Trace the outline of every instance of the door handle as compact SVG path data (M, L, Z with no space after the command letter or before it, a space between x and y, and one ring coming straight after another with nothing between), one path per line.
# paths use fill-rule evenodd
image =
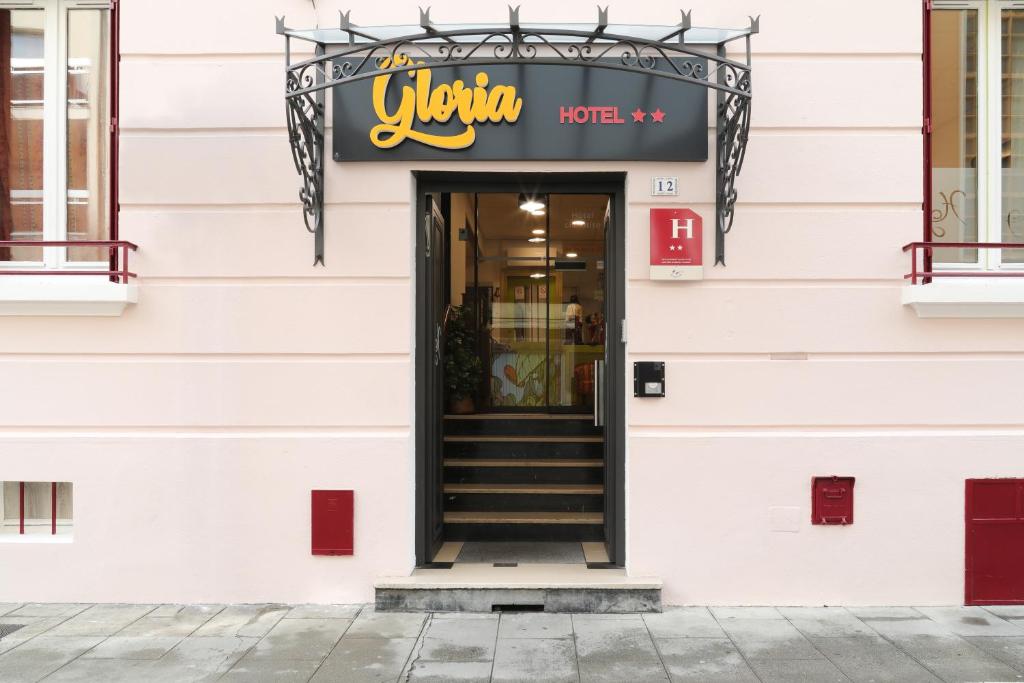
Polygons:
M434 343L434 357L435 367L440 365L441 351L440 347L442 332L442 328L441 324L436 324Z
M603 392L604 376L604 361L600 360L595 360L593 374L593 389L594 395L593 399L594 409L594 426L604 426L604 396Z

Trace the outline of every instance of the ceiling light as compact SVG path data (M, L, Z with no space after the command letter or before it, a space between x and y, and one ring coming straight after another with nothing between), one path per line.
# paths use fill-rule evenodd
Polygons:
M534 273L529 276L533 279L541 279L546 277L544 273Z
M539 229L534 229L530 232L535 235L542 235L546 234L544 229L537 228Z
M531 215L536 216L542 216L546 213L545 209L541 208L540 209L532 210L530 211Z
M579 227L587 225L585 221L581 219L577 219L572 221L571 220L571 225Z
M566 255L567 258L575 258L579 255L575 252L567 252Z
M529 198L523 193L519 193L519 205L522 210L531 212L544 209L545 205L543 201L541 201L537 198Z
M533 237L528 239L528 242L533 243L542 243L546 241L547 240L543 237Z

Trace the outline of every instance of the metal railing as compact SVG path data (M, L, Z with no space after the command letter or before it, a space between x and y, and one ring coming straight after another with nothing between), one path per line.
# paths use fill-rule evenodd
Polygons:
M1018 270L973 270L935 269L932 263L935 249L1024 249L1024 243L986 242L912 242L903 246L902 251L911 253L911 272L904 275L904 279L909 279L912 284L917 284L920 279L923 285L929 283L932 278L953 277L985 278L992 277L1003 278L1024 277L1024 269ZM919 270L919 250L923 254L924 270Z
M19 482L19 535L25 535L26 521L26 515L25 511L26 503L26 482ZM51 535L57 535L57 502L58 498L57 493L57 482L50 482L51 506Z
M122 240L47 240L43 241L7 240L0 242L0 250L7 248L44 247L63 247L67 248L80 247L107 248L110 264L107 270L80 268L59 268L7 269L0 266L0 276L26 275L83 276L108 276L114 283L127 284L130 278L136 278L137 274L129 270L128 259L128 251L138 251L138 245Z

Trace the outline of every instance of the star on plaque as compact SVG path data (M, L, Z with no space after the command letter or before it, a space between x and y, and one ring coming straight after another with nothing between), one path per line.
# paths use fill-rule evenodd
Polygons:
M665 117L665 113L659 107L655 111L651 113L652 120L656 123L662 123Z
M633 118L633 122L643 122L645 118L646 113L638 107L635 111L631 112Z

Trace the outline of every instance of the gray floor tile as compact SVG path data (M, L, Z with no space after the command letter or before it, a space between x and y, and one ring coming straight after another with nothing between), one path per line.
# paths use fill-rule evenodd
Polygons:
M321 666L312 680L317 683L323 683L343 681L347 683L374 683L386 681L395 682L403 670L416 643L416 638L342 638Z
M582 681L666 681L667 677L645 623L638 615L632 615L619 619L602 619L587 615L573 615L580 675Z
M666 609L660 613L643 614L643 618L654 638L664 638L693 637L700 638L721 638L726 635L717 621L705 607L676 607Z
M710 610L717 619L782 619L784 618L775 607L711 607Z
M178 645L159 660L152 662L146 672L149 678L146 683L192 681L214 681L225 673L245 655L257 642L257 638L229 637L190 637L181 641Z
M779 659L792 660L821 658L822 656L800 632L788 620L731 618L721 620L720 624L747 659Z
M353 622L346 637L397 638L418 637L426 619L426 615L422 613L382 612L377 612L371 607L366 607Z
M852 680L865 683L938 683L938 679L910 657L879 636L852 636L848 637L810 637L811 641L832 663Z
M557 638L571 638L573 633L572 620L568 614L536 613L508 613L501 616L499 630L499 639L532 638L552 639Z
M4 616L12 616L45 617L72 616L81 612L92 606L90 603L28 603Z
M762 683L849 683L849 679L829 661L824 659L816 660L757 660L750 663Z
M267 634L284 616L290 610L288 606L273 604L263 605L235 605L227 607L209 620L192 634L193 636L242 637L249 637L260 638Z
M455 562L466 563L488 563L503 562L561 564L584 564L586 560L580 543L576 542L465 542Z
M302 659L319 661L326 657L351 624L351 619L283 619L257 644L252 653L252 657L282 660Z
M0 656L0 681L7 683L18 683L22 681L37 681L60 668L65 664L76 658L102 641L102 637L61 637L37 636Z
M320 660L271 660L247 655L239 660L219 681L243 681L251 683L307 683L320 666Z
M54 636L111 636L153 610L155 605L133 605L105 604L95 605L83 611L50 630L47 635Z
M0 617L14 611L22 607L24 605L21 603L0 603Z
M1018 680L1018 673L963 638L951 633L944 627L928 619L924 625L918 622L869 622L878 629L899 648L917 660L942 679L954 681L995 681Z
M153 660L158 659L175 647L183 639L180 637L111 636L82 656L85 658L141 660Z
M673 683L679 682L694 683L741 683L749 681L755 683L757 679L733 644L726 638L691 638L680 638L656 639L657 648Z
M159 616L158 614L167 614L171 611L162 607L157 609L127 626L115 635L122 636L171 637L184 637L193 633L201 626L217 615L223 608L222 606L188 606L177 609L174 614L166 616Z
M858 618L842 607L792 607L778 609L800 632L809 637L833 637L864 636L874 636L876 632Z
M164 604L158 606L146 616L151 617L175 617L185 613L205 613L210 615L211 617L224 609L225 605L215 604L189 605L177 604Z
M847 611L861 619L895 620L904 619L920 619L925 617L912 607L846 607Z
M421 648L417 654L418 659L429 661L455 662L462 661L489 661L493 659L498 626L497 614L492 618L481 618L477 615L471 615L465 618L432 619L427 625Z
M38 635L45 633L55 626L63 622L67 617L0 617L0 624L17 625L23 627L0 640L0 654L8 651L28 640Z
M443 662L428 661L415 663L409 668L408 680L420 683L489 683L492 666L491 662Z
M971 607L956 606L952 607L918 607L917 610L930 619L946 627L952 632L962 636L1024 636L1024 628L1001 618L980 607Z
M153 680L152 667L154 662L147 660L122 660L88 659L79 658L67 664L45 679L46 683L148 683Z
M1024 672L1024 637L966 637L969 642L991 656L1021 672Z
M999 605L997 606L985 606L984 609L993 614L1004 619L1024 619L1024 605Z
M572 683L579 680L574 643L571 639L514 638L506 640L499 640L494 660L493 679L494 683Z
M358 604L352 605L318 605L308 604L294 606L284 617L290 619L303 618L322 619L326 618L331 619L354 619L359 613L363 606Z

